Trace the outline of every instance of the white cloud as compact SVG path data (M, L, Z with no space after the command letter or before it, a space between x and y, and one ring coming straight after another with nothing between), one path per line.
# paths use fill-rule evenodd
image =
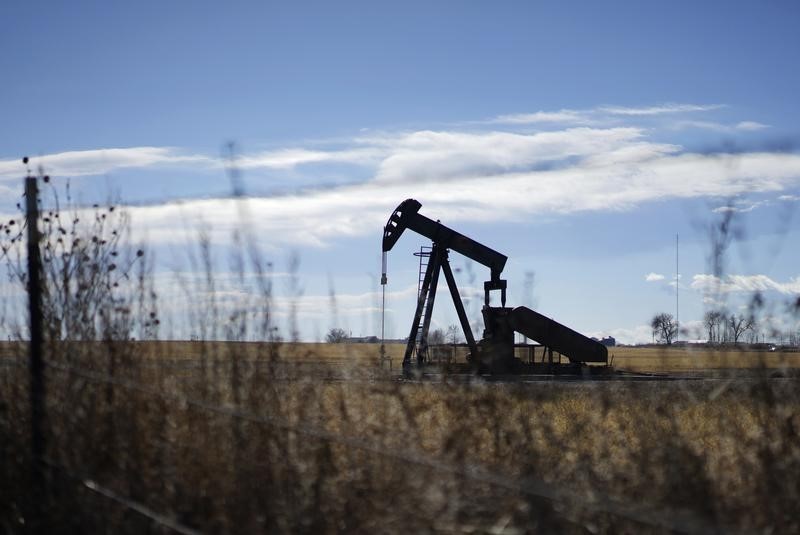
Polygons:
M332 240L379 233L387 217L400 201L412 196L423 203L423 212L448 223L463 221L525 221L533 217L589 211L621 211L655 201L686 198L723 197L785 191L800 186L800 154L753 152L732 155L683 153L681 146L653 142L648 130L630 125L610 128L580 127L528 134L502 131L427 130L395 133L368 133L347 142L338 140L339 148L328 150L293 148L240 155L236 163L244 169L266 168L289 169L308 163L348 162L373 169L372 178L363 182L283 196L254 198L243 201L228 199L195 199L179 203L129 207L136 229L158 243L180 241L175 229L192 228L201 221L215 240L224 243L242 222L266 245L325 245ZM115 168L179 164L221 167L220 159L184 154L173 148L140 147L54 154L42 158L50 174L83 174L107 172ZM623 117L709 110L718 107L682 104L642 108L602 108ZM0 172L19 177L20 162L0 161ZM739 211L753 210L756 206L734 205ZM258 214L246 223L241 220L245 213Z
M597 125L610 119L622 117L633 118L712 111L725 106L719 104L707 105L685 104L663 104L665 105L641 107L605 106L589 109L578 110L572 109L563 109L555 112L545 111L501 115L483 122L487 124L526 125L543 124L582 125L586 126ZM747 121L740 124L742 130L757 129L765 126L754 122Z
M729 275L723 278L708 274L695 274L691 285L693 289L707 293L718 294L741 292L774 291L784 294L800 294L800 276L791 279L784 283L778 282L763 274L751 275Z
M673 122L672 129L679 129L693 128L713 131L722 133L751 132L769 128L769 126L764 124L752 121L745 121L732 125L709 121L685 120Z
M738 130L745 131L756 131L764 129L770 127L767 125L753 121L743 121L736 124L734 128Z
M172 147L146 147L114 148L66 152L30 157L30 168L34 173L41 165L46 174L66 177L104 174L120 168L140 168L163 165L211 164L216 161L203 155L186 155ZM26 173L21 158L0 160L0 179L20 179Z
M639 325L632 328L618 328L609 330L608 333L615 338L618 344L626 344L630 345L639 344L644 344L652 342L653 338L652 329L649 325ZM613 353L613 349L609 352Z
M159 314L164 318L170 318L172 332L163 332L167 336L187 338L206 327L206 336L224 336L230 317L238 316L238 321L247 321L251 336L257 338L264 335L258 314L268 308L271 320L282 336L290 336L291 319L295 319L300 326L302 340L313 340L313 329L310 325L316 322L322 330L317 337L330 327L352 327L360 323L366 334L380 334L378 330L382 293L378 291L328 294L305 294L301 291L293 296L287 286L286 273L268 275L268 282L272 282L271 298L267 302L257 289L257 277L249 272L243 279L237 273L214 272L213 288L209 287L204 275L190 272L172 273L161 272L155 275L155 290L159 298ZM386 314L389 319L396 311L393 304L411 299L418 293L416 283L397 290L386 292ZM386 333L390 338L395 333L390 319Z
M236 165L243 169L269 168L278 169L289 169L303 164L324 163L349 163L363 165L376 163L384 156L386 151L378 148L363 148L340 150L311 150L300 148L294 148L263 152L250 155L244 155L236 159Z
M422 212L448 223L463 221L521 221L533 216L591 211L623 210L654 200L715 196L730 196L757 191L777 191L797 183L800 176L800 156L788 154L755 154L737 155L737 165L733 170L721 157L690 154L658 156L642 162L618 162L608 165L578 164L560 169L486 174L460 175L454 173L447 185L432 180L419 182L403 181L404 177L414 178L395 170L395 180L378 179L360 184L279 197L253 198L243 201L228 199L189 200L179 204L130 207L135 226L147 229L149 237L158 241L175 241L175 229L205 222L212 236L224 243L240 222L240 202L246 202L249 213L258 214L248 225L266 243L283 244L323 245L332 240L358 235L378 234L391 211L404 199L413 196L423 203Z
M782 195L778 197L778 200L785 201L789 202L800 201L800 196L796 195Z
M757 208L770 204L766 201L756 201L740 200L732 204L723 205L713 209L712 212L717 213L733 212L738 213L744 213L751 212Z
M706 105L684 104L665 104L657 106L639 107L607 106L598 108L598 111L614 115L631 116L646 116L672 114L694 112L702 112L716 110L726 106L720 104Z
M709 295L705 295L702 300L703 304L710 307L718 307L724 305L724 302L713 297Z
M654 272L652 272L647 275L646 274L645 281L650 282L662 281L666 278L663 274L659 274Z
M419 131L395 139L389 155L377 166L376 179L381 182L394 181L412 182L435 180L465 179L478 176L494 176L509 172L560 167L575 165L576 161L593 158L597 166L615 158L623 161L638 160L675 150L674 146L639 142L644 133L639 128L621 128L599 129L581 127L552 132L529 134L502 132L469 133L446 131Z
M502 115L485 122L492 124L503 124L516 125L545 123L576 124L588 125L595 123L590 117L591 111L582 110L575 110L563 109L556 112L550 112L540 111L532 113L523 113Z

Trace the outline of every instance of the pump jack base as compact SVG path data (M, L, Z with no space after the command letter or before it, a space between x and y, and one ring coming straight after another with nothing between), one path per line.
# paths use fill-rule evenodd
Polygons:
M588 365L584 363L528 363L515 359L502 366L495 366L491 368L485 364L459 363L424 363L408 362L403 364L402 371L402 377L406 379L421 379L430 374L449 376L470 376L488 379L513 378L525 376L550 376L574 379L596 379L613 377L617 372L609 365Z

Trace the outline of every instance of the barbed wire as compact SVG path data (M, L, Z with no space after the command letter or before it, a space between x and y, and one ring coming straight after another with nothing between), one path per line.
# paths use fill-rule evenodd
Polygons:
M128 509L136 512L161 526L183 535L200 535L201 531L185 526L173 518L155 511L147 506L113 491L87 476L77 474L73 470L53 461L54 460L46 458L42 460L47 466L78 482L85 488L94 493L104 497Z

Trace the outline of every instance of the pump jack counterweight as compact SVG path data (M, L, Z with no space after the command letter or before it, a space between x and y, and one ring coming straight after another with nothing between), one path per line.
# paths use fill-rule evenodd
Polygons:
M384 228L382 246L384 262L383 285L386 280L386 253L392 249L404 231L409 229L430 239L432 243L427 266L419 290L415 312L403 360L403 369L407 374L415 366L412 357L416 351L416 368L422 368L428 361L428 335L440 272L443 272L470 352L468 359L472 370L481 373L523 373L540 371L541 366L547 366L548 371L556 373L583 373L587 362L607 364L607 350L604 345L526 307L506 308L507 281L500 278L507 260L506 256L419 213L422 204L413 199L407 199L395 209ZM484 282L484 306L482 312L485 325L483 340L475 341L449 262L449 254L451 250L459 253L490 269L490 279ZM515 357L514 332L518 332L538 342L551 352L555 351L568 358L569 364L561 365L553 363L552 359L547 363L523 362ZM492 307L490 297L493 291L500 291L500 307Z

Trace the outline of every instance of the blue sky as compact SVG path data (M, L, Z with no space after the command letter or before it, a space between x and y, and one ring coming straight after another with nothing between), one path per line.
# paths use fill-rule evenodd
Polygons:
M135 233L155 249L166 294L171 271L186 269L177 250L191 228L205 227L224 255L239 217L224 159L226 143L233 141L254 234L266 256L283 273L292 254L299 255L302 296L297 298L302 337L313 341L336 323L358 334L375 334L381 227L395 206L409 196L422 201L422 211L508 255L510 304L534 303L540 311L588 334L613 334L627 342L649 338L648 320L656 311L674 311L675 233L681 236L681 319L691 326L718 299L736 311L753 289L761 289L776 304L800 294L800 220L795 213L800 197L800 157L798 153L800 5L791 1L762 2L402 2L270 2L4 3L0 8L0 112L0 214L12 214L24 171L18 158L28 154L60 182L69 179L85 203L117 195L129 204ZM416 277L413 253L425 240L408 234L390 255L388 334L402 338L410 323ZM732 209L744 238L730 249L722 280L710 279L708 227ZM434 321L443 327L456 321L450 305L442 299ZM471 285L465 261L452 255L463 286ZM534 272L532 296L523 295L528 272ZM486 277L481 267L472 266L475 287ZM330 289L337 293L336 311L330 305ZM282 294L278 308L291 299Z

